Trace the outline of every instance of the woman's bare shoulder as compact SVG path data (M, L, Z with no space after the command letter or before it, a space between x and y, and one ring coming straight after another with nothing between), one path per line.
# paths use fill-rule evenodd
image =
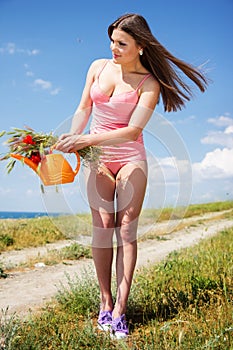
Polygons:
M143 85L142 91L154 91L156 93L160 92L160 84L156 78L152 75L150 75L146 80Z
M148 77L143 84L142 88L140 90L140 105L144 106L151 109L154 109L159 99L160 91L160 85L156 78L152 75Z
M102 59L97 59L92 62L90 66L90 69L95 70L96 70L102 67L106 61L108 59L104 58L100 58Z
M92 62L89 67L88 71L88 75L87 75L90 79L94 80L96 76L100 70L103 66L105 61L107 60L103 58L104 59L97 59Z

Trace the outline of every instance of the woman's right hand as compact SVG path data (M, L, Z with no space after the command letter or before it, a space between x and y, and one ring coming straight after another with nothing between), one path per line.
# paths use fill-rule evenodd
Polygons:
M77 151L86 147L90 145L89 142L89 135L80 135L76 134L66 133L67 134L63 134L59 137L58 141L55 146L55 149L61 151L65 153L71 153Z

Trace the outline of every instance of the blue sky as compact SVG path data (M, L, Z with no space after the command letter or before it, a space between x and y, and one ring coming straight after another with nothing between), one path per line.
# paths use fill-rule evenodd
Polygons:
M145 16L155 36L167 49L180 58L197 66L206 63L205 68L208 76L212 81L204 95L195 89L195 97L180 113L164 113L161 103L157 106L156 112L145 131L145 140L150 162L150 174L145 206L175 205L181 203L184 196L184 204L233 199L233 79L232 75L233 59L232 37L233 31L232 17L233 13L233 0L214 1L209 0L190 2L187 8L187 1L145 1L141 2L133 0L112 2L108 1L88 2L73 0L0 0L0 100L1 130L10 130L12 126L22 128L27 124L37 131L50 132L58 132L65 131L80 99L86 73L90 63L96 58L111 57L107 32L108 25L122 14L129 12L139 13ZM72 184L61 186L58 194L53 187L46 188L45 194L41 194L38 177L28 168L18 164L10 175L6 175L5 162L0 162L0 211L45 211L70 210L74 212L87 210L82 170ZM167 132L161 137L162 130L161 125L167 123ZM0 153L8 151L1 140ZM188 188L183 184L187 180ZM186 177L182 177L185 171Z

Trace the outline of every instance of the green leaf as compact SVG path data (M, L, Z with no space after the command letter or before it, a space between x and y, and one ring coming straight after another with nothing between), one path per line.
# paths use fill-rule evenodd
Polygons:
M40 143L39 151L40 155L44 155L44 147L43 143Z
M4 155L4 156L0 158L0 161L9 159L11 157L9 156L11 155L8 154Z
M15 165L16 161L17 160L11 160L7 165L7 174L9 174L11 172Z
M43 184L40 185L41 191L44 195L45 192Z

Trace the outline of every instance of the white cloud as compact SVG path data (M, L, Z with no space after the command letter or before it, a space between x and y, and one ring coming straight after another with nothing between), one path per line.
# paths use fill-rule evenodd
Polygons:
M9 54L11 55L15 53L16 49L16 47L14 43L8 43L4 46L6 47L1 47L0 49L0 53L4 54L5 53Z
M61 90L61 89L57 87L58 88L53 87L53 85L50 81L39 78L35 79L34 78L33 85L36 89L37 88L44 90L46 90L53 96L58 95ZM34 73L30 68L29 64L25 63L24 62L24 67L26 71L26 76L29 77L34 77Z
M48 81L41 79L37 79L33 81L35 82L33 83L35 87L39 87L44 90L47 90L52 88L52 83L49 81Z
M232 118L228 116L220 116L220 117L208 119L208 122L215 125L216 127L220 128L224 128L224 130L213 131L209 131L207 135L201 139L201 143L206 144L216 144L224 147L233 148L233 118Z
M163 158L158 158L155 163L150 166L150 170L151 174L157 174L157 181L160 182L164 182L165 181L167 185L171 185L179 183L181 177L189 172L190 165L188 160L180 160L175 157L167 157Z
M26 76L31 77L35 76L34 75L33 71L31 70L29 65L26 63L25 62L24 67L26 71Z
M0 47L0 53L3 54L7 54L11 55L18 54L24 54L30 56L34 56L39 54L40 52L40 50L36 49L30 49L18 48L15 43L9 42L2 47Z
M0 54L7 54L11 55L18 54L24 54L30 56L35 56L39 54L41 50L35 49L28 49L18 48L15 43L10 42L1 47L0 48ZM51 82L40 78L34 80L33 85L34 87L39 88L43 90L48 90L50 94L54 96L59 94L59 93L61 89L57 87L57 88L53 87ZM29 77L34 77L34 72L32 71L27 63L26 64L25 62L24 67L26 71L26 76Z
M200 181L204 179L225 179L233 177L233 149L224 148L222 149L218 148L213 151L207 153L201 162L193 164L193 177L194 181Z
M192 199L194 202L223 200L230 199L232 195L233 167L233 119L227 114L214 118L208 119L208 122L216 128L208 132L206 136L201 139L202 144L217 145L219 147L207 153L201 161L193 164L193 175L194 189Z
M187 124L191 122L197 118L193 115L190 116L183 119L176 120L172 123L177 124Z
M30 56L34 56L39 54L40 52L40 50L36 49L32 49L34 50L27 50L28 55Z
M206 136L201 139L201 143L206 144L216 144L225 147L229 148L233 148L233 118L232 118L228 116L220 116L216 118L212 118L208 119L208 122L214 125L219 128L224 128L224 130L213 131L209 131Z
M60 92L61 89L60 88L57 88L53 89L50 93L50 94L55 96L56 95Z
M148 156L148 170L149 168L148 184L146 193L146 197L144 206L151 207L162 207L165 205L170 205L174 204L185 205L189 203L192 191L192 168L189 159L184 159L180 160L175 157L169 157L159 158L149 155Z
M177 178L177 168L175 162L175 158L173 157L168 157L160 158L148 156L149 173L149 177L151 177L151 181L156 181L157 185L159 183L165 183L169 184L174 183Z
M9 42L2 47L0 47L0 53L2 54L13 55L18 54L22 54L30 56L35 56L39 54L40 52L40 50L36 49L22 49L16 46L16 44L14 43Z
M220 145L224 147L233 148L233 126L229 126L223 131L212 131L208 133L208 135L201 139L201 143L206 144L216 144Z
M225 129L225 134L233 134L233 125L231 125L229 126Z
M209 118L207 121L212 124L213 124L218 127L224 127L228 126L233 125L233 118L231 118L227 116L218 116L220 117L213 118Z
M34 74L32 71L27 71L26 73L26 77L27 76L31 77L35 75Z
M36 79L35 79L33 83L34 87L39 88L41 88L43 90L47 90L50 94L54 96L59 94L59 93L61 89L59 88L54 88L51 82L49 81L44 80L40 78Z

